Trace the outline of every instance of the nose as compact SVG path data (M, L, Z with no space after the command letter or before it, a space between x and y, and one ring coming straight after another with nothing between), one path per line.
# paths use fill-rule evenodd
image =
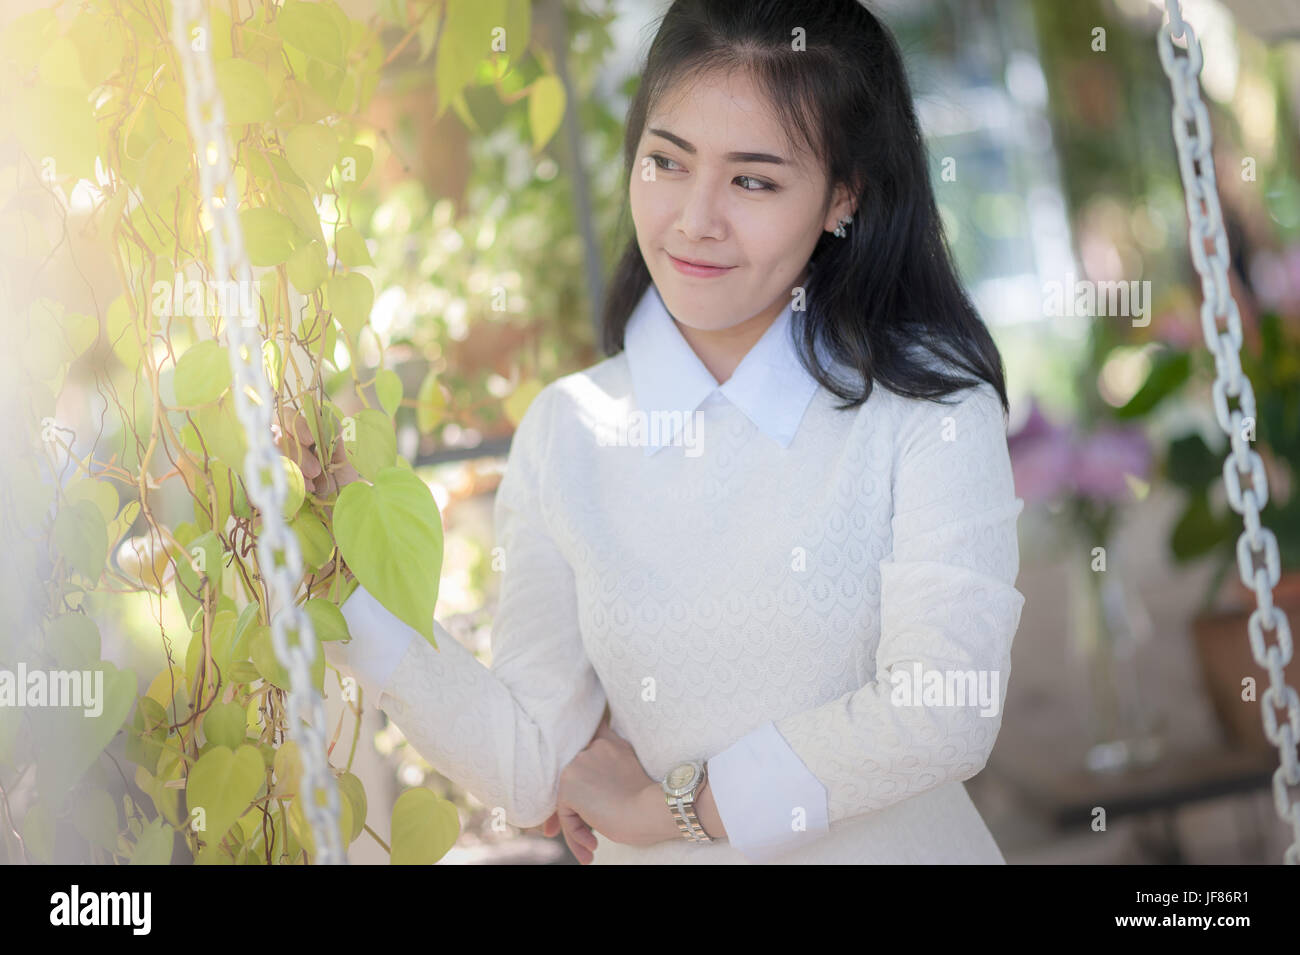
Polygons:
M719 207L718 192L705 176L697 176L687 189L678 217L677 228L686 240L693 242L707 238L721 239L725 237L726 228L724 218Z

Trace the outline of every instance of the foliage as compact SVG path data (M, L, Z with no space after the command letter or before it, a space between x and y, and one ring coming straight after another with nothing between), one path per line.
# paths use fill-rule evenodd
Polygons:
M2 171L10 210L3 291L14 306L11 332L26 356L4 383L16 443L0 493L4 540L28 574L8 574L0 599L12 611L35 602L39 626L0 633L0 661L41 669L78 667L104 674L103 710L92 719L73 709L0 707L0 784L7 795L34 769L38 795L19 820L4 800L5 860L266 864L311 861L315 847L297 793L302 759L286 735L286 675L270 644L270 605L255 547L262 519L246 495L245 436L235 413L223 324L243 308L258 315L264 366L275 396L276 438L290 489L285 516L302 549L305 571L298 590L319 641L348 637L339 606L350 592L339 569L340 556L393 612L432 639L431 621L442 554L441 519L430 491L397 452L394 417L405 400L402 380L388 367L367 371L362 351L374 347L372 262L353 207L366 204L366 179L385 154L365 114L387 59L380 31L393 27L430 58L442 109L468 118L465 96L496 88L525 63L533 80L514 90L540 149L554 132L564 108L563 87L528 56L531 8L527 0L383 5L380 22L353 21L333 2L257 3L248 17L232 22L229 6L210 4L211 36L193 35L192 47L210 46L226 114L240 224L257 287L237 290L210 270L212 221L203 204L180 64L169 34L170 3L88 0L66 21L47 8L17 18L0 46L7 112L21 150ZM99 626L86 609L143 592L178 604L187 626L180 644L159 625L167 662L139 694L135 674L104 659ZM41 204L62 210L61 234L77 229L96 237L115 280L115 293L83 310L76 295L34 281L52 252ZM429 791L405 793L393 814L393 861L429 863L443 856L459 832L455 809ZM361 713L353 688L339 681L355 721L347 763L331 767L339 782L344 845L365 831L366 793L351 768ZM90 378L104 420L87 434L75 409ZM393 552L380 529L403 527L401 587L389 586ZM81 223L74 197L89 185L94 207ZM327 668L318 645L312 682L324 692ZM34 595L18 592L33 568L45 585ZM364 479L339 493L339 475L350 467Z

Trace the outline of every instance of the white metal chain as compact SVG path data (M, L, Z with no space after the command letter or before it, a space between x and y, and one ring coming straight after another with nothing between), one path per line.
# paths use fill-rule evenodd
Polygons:
M1249 444L1243 432L1247 420L1253 434L1256 421L1255 395L1239 361L1243 336L1239 311L1228 282L1229 252L1216 185L1209 116L1198 87L1203 55L1192 27L1182 19L1179 0L1165 0L1169 19L1159 30L1157 44L1161 63L1170 80L1174 98L1173 129L1189 217L1189 241L1193 263L1202 281L1203 301L1201 316L1203 334L1217 366L1212 392L1216 417L1232 448L1225 460L1223 475L1230 507L1244 516L1245 530L1237 541L1237 562L1242 583L1256 592L1257 604L1248 621L1249 642L1256 663L1270 675L1270 685L1260 697L1265 734L1280 750L1281 764L1272 777L1276 812L1293 827L1294 839L1283 855L1287 865L1300 863L1300 799L1291 800L1286 787L1300 785L1300 764L1297 760L1297 742L1300 737L1300 695L1285 682L1283 668L1292 660L1292 637L1287 614L1273 603L1272 589L1280 580L1280 556L1276 534L1261 525L1260 511L1268 501L1267 479L1261 457ZM1186 35L1186 55L1178 55L1172 39ZM1279 725L1277 709L1285 706L1288 720ZM1239 408L1228 411L1228 397L1237 397ZM1242 490L1242 474L1250 475L1250 488ZM1265 646L1265 632L1275 635L1276 643ZM1214 252L1207 256L1205 242L1212 239ZM1255 567L1255 555L1261 555L1263 566Z
M321 698L311 683L310 669L318 650L310 617L293 599L303 571L300 545L285 523L283 512L288 482L273 443L271 425L274 398L263 365L263 343L256 309L252 315L224 316L233 376L232 389L236 412L248 440L244 471L249 500L260 510L263 523L256 543L260 572L267 585L274 653L289 674L288 711L293 734L298 738L302 765L299 798L318 850L315 857L317 864L346 864L339 834L339 793L327 760L324 710ZM173 0L172 37L184 71L188 123L196 148L203 202L215 225L210 234L217 282L225 283L233 270L238 289L250 288L253 280L237 215L238 196L229 159L224 104L214 81L211 26L204 0ZM296 632L300 638L294 646L289 643L285 631ZM244 301L244 295L226 297L226 301ZM269 486L263 478L264 472L272 477Z

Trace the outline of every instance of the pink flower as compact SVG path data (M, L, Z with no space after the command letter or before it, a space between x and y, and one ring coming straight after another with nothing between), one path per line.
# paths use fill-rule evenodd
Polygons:
M1146 480L1150 472L1152 452L1144 432L1137 426L1105 425L1089 434L1081 434L1074 428L1055 425L1043 416L1036 401L1031 399L1031 410L1024 426L1008 438L1016 494L1029 504L1054 501L1066 494L1075 494L1098 501L1127 500L1131 494L1126 474Z
M1069 431L1052 424L1042 415L1036 400L1031 399L1031 411L1023 427L1008 438L1015 487L1018 495L1028 503L1048 502L1054 500L1069 487L1071 449Z
M1076 442L1073 450L1072 484L1077 493L1095 500L1126 500L1131 494L1126 474L1147 480L1151 461L1151 448L1144 433L1136 426L1106 426Z

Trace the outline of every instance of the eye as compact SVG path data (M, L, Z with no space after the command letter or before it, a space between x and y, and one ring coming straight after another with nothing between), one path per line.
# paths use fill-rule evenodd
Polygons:
M736 181L746 181L752 183L757 183L757 187L742 186L743 191L757 192L762 191L777 191L777 187L763 180L747 176L739 176ZM675 162L662 154L654 153L649 156L655 163L657 167L669 171L676 171L668 168L664 163L672 163L674 167L679 168Z

